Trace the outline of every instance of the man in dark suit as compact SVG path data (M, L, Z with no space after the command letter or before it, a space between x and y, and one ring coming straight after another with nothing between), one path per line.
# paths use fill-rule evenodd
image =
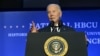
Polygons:
M63 22L61 20L62 12L60 6L57 4L49 4L47 7L48 17L50 22L48 26L41 29L37 30L34 24L34 23L33 21L31 31L32 33L35 32L63 32L76 31L74 29L64 25L63 26Z
M33 21L32 24L31 33L40 32L75 32L75 30L73 28L63 25L63 22L61 20L62 12L60 6L57 4L49 4L47 7L48 17L50 22L49 25L41 29L37 30L37 27L36 29L35 25ZM84 37L86 37L86 42L88 46L87 36Z

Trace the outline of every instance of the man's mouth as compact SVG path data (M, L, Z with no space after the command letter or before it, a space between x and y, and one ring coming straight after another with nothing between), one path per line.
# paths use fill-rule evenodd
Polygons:
M52 19L54 19L54 17L49 18Z

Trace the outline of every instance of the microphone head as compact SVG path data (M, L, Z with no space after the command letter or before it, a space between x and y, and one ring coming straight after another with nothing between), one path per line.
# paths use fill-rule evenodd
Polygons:
M50 21L50 22L49 26L54 27L54 21Z
M59 20L58 26L61 27L63 24L62 20Z
M58 26L59 27L61 27L63 24L64 23L60 20L59 19ZM52 27L54 27L54 21L50 21L50 22L49 26Z

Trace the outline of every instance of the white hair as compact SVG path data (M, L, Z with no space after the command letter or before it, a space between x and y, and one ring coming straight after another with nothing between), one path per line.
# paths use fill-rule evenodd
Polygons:
M50 6L56 6L60 12L62 12L61 9L60 5L56 4L50 4L47 6L47 10Z

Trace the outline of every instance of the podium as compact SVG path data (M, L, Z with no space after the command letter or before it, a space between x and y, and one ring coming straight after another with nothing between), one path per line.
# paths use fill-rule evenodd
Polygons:
M87 48L86 44L85 35L83 32L64 32L60 33L52 32L53 33L47 32L43 32L39 33L29 33L27 37L27 41L26 48L25 56L87 56ZM51 44L52 43L54 44Z

